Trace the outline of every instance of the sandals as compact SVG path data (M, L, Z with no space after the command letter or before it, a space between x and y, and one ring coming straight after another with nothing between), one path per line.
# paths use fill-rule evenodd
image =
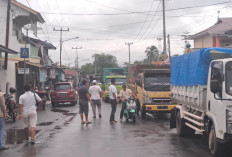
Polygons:
M85 122L81 122L81 124L85 124Z

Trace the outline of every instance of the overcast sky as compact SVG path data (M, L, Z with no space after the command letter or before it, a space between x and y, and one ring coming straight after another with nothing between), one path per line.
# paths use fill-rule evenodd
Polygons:
M86 63L93 61L92 54L99 53L111 54L117 57L119 65L123 65L124 62L128 62L129 58L128 51L128 47L124 42L133 42L131 49L131 61L142 60L146 57L144 52L147 47L153 45L160 47L160 44L157 40L158 37L162 37L163 28L162 27L162 2L157 0L74 0L17 0L20 2L28 6L28 2L33 9L41 13L46 22L41 25L43 30L38 31L38 39L50 41L54 46L58 46L56 51L49 51L53 61L59 61L59 32L52 31L54 27L58 29L62 28L64 29L69 28L70 32L63 32L63 40L78 36L80 38L63 43L62 62L74 66L76 51L71 48L73 47L81 47L83 48L78 50L80 66ZM186 32L193 34L198 32L214 24L217 20L217 11L220 10L220 17L232 17L232 2L218 5L211 5L218 3L229 2L229 0L170 0L166 2L166 28L167 34L170 34L171 42L171 55L183 53L184 42L181 36ZM200 6L202 7L188 8L185 7L192 7L194 6ZM186 8L184 9L176 9L178 8Z

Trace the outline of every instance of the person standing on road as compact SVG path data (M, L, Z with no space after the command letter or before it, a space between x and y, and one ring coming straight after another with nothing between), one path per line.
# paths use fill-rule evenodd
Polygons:
M23 119L24 126L24 130L27 142L29 139L29 129L30 127L31 143L33 144L35 143L35 139L34 139L36 132L37 117L36 104L42 102L41 98L35 93L33 93L30 91L31 89L29 85L25 85L24 88L25 92L24 94L20 96L19 101L19 109L18 118L19 120Z
M88 91L88 87L87 82L86 80L83 80L82 83L83 86L79 89L79 100L80 110L81 124L90 124L93 122L89 122L88 119L89 106L88 103L89 102L91 103L90 95ZM83 114L85 114L85 117L86 121L83 120Z
M8 147L6 147L5 144L5 124L6 112L6 108L4 96L4 93L1 92L1 85L0 87L0 150L5 150L10 148Z
M101 103L102 93L103 95L101 88L97 85L97 81L95 80L94 79L92 83L93 85L89 88L89 92L91 97L92 104L91 102L93 112L93 116L94 114L93 118L96 118L96 107L97 105L99 116L100 119L102 117L101 112Z
M126 104L125 100L127 100L131 97L136 98L135 94L129 89L125 87L127 86L125 85L126 84L122 85L122 89L119 94L120 98L122 102L122 106L120 114L120 118L122 122L123 114L124 110L126 109Z
M113 77L111 80L111 85L109 87L109 92L111 107L112 108L110 118L110 123L113 124L117 123L117 121L115 121L115 114L118 101L117 96L117 90L115 86L115 80Z

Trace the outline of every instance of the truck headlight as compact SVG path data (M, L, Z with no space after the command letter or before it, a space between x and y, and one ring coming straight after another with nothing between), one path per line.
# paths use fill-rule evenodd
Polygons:
M147 103L152 103L152 99L145 95L143 97L144 101L142 102Z
M227 129L227 133L232 134L232 111L228 110L226 110L226 123Z

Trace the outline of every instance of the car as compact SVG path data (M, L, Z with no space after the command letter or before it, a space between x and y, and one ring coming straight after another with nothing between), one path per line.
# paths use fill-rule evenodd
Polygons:
M78 97L78 93L73 87L71 82L58 82L60 83L55 83L54 87L51 93L51 101L52 107L55 107L57 104L62 103L71 103L72 105L76 105L77 103Z

